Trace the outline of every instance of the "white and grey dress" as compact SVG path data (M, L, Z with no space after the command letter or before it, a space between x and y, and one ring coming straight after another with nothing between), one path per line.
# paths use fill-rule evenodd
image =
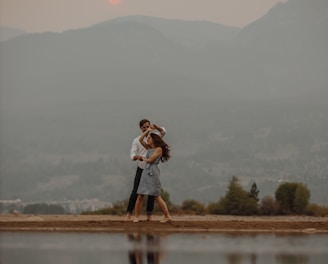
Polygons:
M159 164L160 160L161 157L158 157L154 162L146 164L146 168L143 170L141 178L137 192L137 194L156 196L160 196L161 185L159 177L160 176L160 172L158 164ZM149 149L146 154L146 158L148 158L152 155L155 150L156 149Z

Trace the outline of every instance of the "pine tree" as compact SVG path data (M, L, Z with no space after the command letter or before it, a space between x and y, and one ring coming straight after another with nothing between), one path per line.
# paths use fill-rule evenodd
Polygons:
M248 192L249 196L250 197L252 198L258 202L260 199L258 198L259 190L258 191L257 186L255 182L254 182L251 187L249 194Z

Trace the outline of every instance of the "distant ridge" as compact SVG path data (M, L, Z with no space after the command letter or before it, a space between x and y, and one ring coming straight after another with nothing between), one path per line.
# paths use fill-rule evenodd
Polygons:
M207 21L168 19L162 18L143 16L127 16L110 20L98 25L106 25L112 23L119 23L126 22L139 23L150 26L159 31L164 35L169 38L174 40L183 45L189 47L197 47L201 45L202 47L209 43L213 42L224 41L230 41L237 35L240 30L240 28L229 26L227 26Z
M5 27L0 27L0 42L2 42L16 37L21 35L26 34L26 32L22 30L13 28Z

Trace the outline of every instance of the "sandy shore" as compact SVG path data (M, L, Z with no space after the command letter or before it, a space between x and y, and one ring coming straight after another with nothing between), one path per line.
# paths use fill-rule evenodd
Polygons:
M36 231L59 232L143 232L161 232L166 233L189 232L270 232L317 233L328 233L328 217L290 216L276 216L272 217L264 216L229 216L207 215L203 216L173 215L173 221L165 224L158 222L163 216L154 216L152 221L147 221L141 217L139 224L131 221L125 221L124 216L99 215L11 215L0 215L0 232L9 231Z

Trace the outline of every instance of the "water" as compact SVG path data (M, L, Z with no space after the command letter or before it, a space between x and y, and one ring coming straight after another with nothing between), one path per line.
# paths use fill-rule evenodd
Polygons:
M242 263L258 264L263 263L268 264L272 263L283 264L297 263L308 264L328 263L328 234L300 234L296 235L258 234L246 234L242 235L222 234L176 234L162 235L138 234L88 233L39 233L1 232L0 237L0 264L47 264L59 264L89 263L96 264L100 263L113 264L168 264L199 263L204 264L211 263L244 264Z

